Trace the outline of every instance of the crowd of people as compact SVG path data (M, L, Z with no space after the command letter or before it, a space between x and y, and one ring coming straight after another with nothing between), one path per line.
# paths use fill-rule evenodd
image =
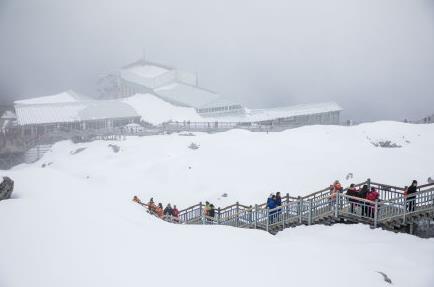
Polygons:
M147 205L150 212L155 214L159 217L163 219L165 219L177 221L179 220L179 211L175 205L173 205L173 208L169 202L164 209L162 203L158 203L158 205L155 204L153 198L150 198L150 199Z
M179 221L179 211L175 205L172 207L170 203L167 204L165 208L164 209L162 203L155 204L155 203L152 197L147 204L143 204L136 195L132 200L143 205L145 205L150 213L155 215L162 219L165 219L171 221Z
M349 213L355 213L360 212L362 216L374 218L376 210L375 209L375 202L380 200L380 194L374 186L370 188L366 183L358 190L355 184L351 184L345 194L349 203ZM174 221L179 221L179 211L176 206L168 203L164 209L162 203L155 204L155 203L152 197L147 204L141 203L137 196L134 196L133 201L137 202L148 207L149 212L163 219ZM282 206L282 200L281 193L277 192L276 194L270 194L266 203L266 208L269 209L269 220L271 224L279 219L283 211L277 207ZM416 194L418 190L417 181L413 180L410 186L405 188L404 196L406 200L406 207L407 211L411 212L415 211ZM330 192L329 203L333 209L336 205L336 201L338 193L343 193L344 189L340 182L337 179L329 188ZM210 224L215 216L216 209L214 205L206 201L203 209L206 222Z
M361 215L375 217L375 201L380 200L380 195L376 188L374 187L369 188L366 184L361 187L363 188L357 189L354 184L351 184L346 193L347 196L352 196L348 200L350 204L350 213L354 213L357 207L361 207ZM406 186L404 190L404 197L406 200L406 210L410 212L415 211L415 203L416 199L415 194L417 191L417 181L414 179L409 187ZM330 190L332 201L334 198L334 204L336 199L336 193L344 191L338 180L334 182L336 183L330 186ZM367 201L362 201L358 200L358 198L366 200Z
M375 215L375 201L379 200L380 195L375 187L371 187L371 190L366 184L362 186L359 190L355 187L355 184L351 184L346 193L347 196L352 196L348 200L350 204L350 213L356 213L356 208L360 207L361 211L361 216L368 216L373 218ZM360 198L369 201L369 202L358 200Z

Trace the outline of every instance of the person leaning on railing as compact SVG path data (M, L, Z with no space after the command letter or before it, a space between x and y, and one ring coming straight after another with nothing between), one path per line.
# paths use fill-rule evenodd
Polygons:
M155 214L156 213L158 217L163 218L164 214L163 206L162 203L158 203L158 205L155 210Z
M168 203L165 208L163 214L164 212L164 216L172 216L172 210L173 210L170 203Z
M371 187L371 189L368 193L366 197L366 199L372 202L369 206L368 208L370 217L374 218L376 210L375 209L375 200L376 202L379 198L379 194L376 189L375 187Z
M175 222L179 222L179 211L176 206L175 204L172 209L172 216Z
M156 213L157 206L155 204L153 200L153 198L151 198L147 205L148 206L148 210L152 213Z
M336 198L338 193L343 191L343 188L341 184L338 180L335 180L333 184L331 185L330 186L330 206L333 207L336 203Z
M356 188L354 183L352 183L348 189L346 193L347 196L356 197L358 197L359 193ZM350 213L354 213L354 208L355 206L358 202L359 201L353 198L349 198L348 200L350 204Z
M411 185L406 190L404 194L405 198L406 196L407 203L407 207L406 205L407 211L411 212L415 211L415 205L416 197L415 193L417 193L417 184L418 184L416 180L413 180Z
M367 195L369 191L369 188L367 184L364 184L362 188L363 189L360 189L358 193L358 197L362 199L366 199ZM367 216L368 212L368 207L365 202L361 201L360 200L361 209L361 213L362 217L365 216Z

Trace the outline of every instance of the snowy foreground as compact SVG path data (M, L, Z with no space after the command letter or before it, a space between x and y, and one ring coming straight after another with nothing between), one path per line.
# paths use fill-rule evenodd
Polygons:
M416 178L423 184L430 175L434 179L434 125L412 125L390 122L380 122L353 127L315 126L268 134L236 130L218 134L197 134L193 136L170 135L136 138L110 143L120 146L120 151L115 154L107 141L75 145L69 142L58 143L43 159L31 165L20 165L10 171L0 171L0 176L7 175L16 181L14 199L0 202L0 286L156 286L270 286L274 284L289 286L388 286L378 271L386 273L392 280L394 286L434 286L434 240L370 229L363 225L310 226L288 229L275 236L259 231L217 226L179 226L162 222L147 215L141 207L131 202L132 195L137 195L145 200L152 196L159 202L177 204L180 209L201 201L209 200L219 207L236 202L247 203L262 203L269 193L279 191L293 195L307 194L323 188L337 178L345 184L363 181L369 177L379 182L404 186ZM402 148L380 148L373 145L387 139ZM200 146L195 150L187 148L192 142ZM345 180L347 173L353 173L354 179ZM78 153L74 153L80 148L87 148Z

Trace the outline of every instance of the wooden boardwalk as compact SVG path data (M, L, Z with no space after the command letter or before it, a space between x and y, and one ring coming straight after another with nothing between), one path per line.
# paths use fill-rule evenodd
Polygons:
M368 181L357 184L356 187L360 187L366 184L370 188L375 186L381 197L375 202L346 195L346 189L341 193L337 193L335 200L331 195L328 187L324 189L302 197L293 197L288 194L282 198L282 205L274 209L268 209L265 203L249 206L238 203L222 208L217 208L214 217L209 217L205 215L203 202L196 204L180 211L179 217L166 216L162 217L163 220L177 224L195 224L226 225L240 228L259 229L274 234L286 228L301 225L323 224L328 225L339 223L359 223L368 224L375 228L381 228L389 230L413 233L413 226L423 220L434 220L434 183L419 186L414 198L408 200L404 193L404 188ZM413 211L408 208L411 201L416 205ZM143 206L148 209L146 204L136 201Z

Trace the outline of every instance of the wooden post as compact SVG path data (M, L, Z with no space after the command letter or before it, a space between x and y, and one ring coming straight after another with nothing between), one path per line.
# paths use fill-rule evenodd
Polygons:
M217 224L220 225L221 215L221 209L219 206L218 210L217 219Z
M205 219L203 213L202 202L200 202L199 205L199 213L200 219L202 222L203 225L205 223L204 220Z
M310 199L309 202L309 206L308 221L308 225L311 225L312 223L312 199Z
M240 226L239 225L239 202L236 202L236 227Z
M259 205L255 204L255 215L254 228L257 229L258 214L258 206Z
M299 217L299 221L300 225L302 223L303 203L303 199L299 196L298 209Z
M270 209L266 208L266 231L269 232L269 210Z
M374 228L377 228L378 220L378 198L375 202L374 215Z
M335 217L338 218L339 213L338 209L339 205L340 193L338 192L336 193L335 206Z

